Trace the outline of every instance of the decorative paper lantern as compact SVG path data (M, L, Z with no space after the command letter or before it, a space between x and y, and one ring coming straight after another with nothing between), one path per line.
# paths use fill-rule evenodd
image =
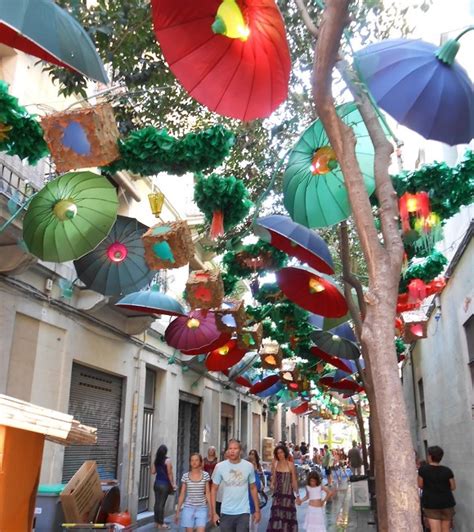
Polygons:
M161 214L165 199L165 195L161 191L157 191L149 194L148 195L149 202L152 213L155 217L159 218L160 214Z
M158 224L150 228L142 237L145 247L145 258L150 268L155 270L164 269L179 268L189 263L190 259L194 256L194 246L192 241L191 232L186 221L175 221Z
M403 338L405 342L410 343L414 342L420 339L426 338L427 336L428 319L423 312L411 311L413 312L407 312L402 315L404 326L404 333Z
M280 372L280 377L283 382L287 384L296 383L298 383L297 382L299 378L299 371L296 367L292 370L284 369ZM296 389L298 389L298 386L296 386Z
M56 113L42 117L41 124L44 131L44 135L58 172L66 172L75 169L104 166L111 163L119 157L117 142L119 134L111 104L103 104L95 106Z
M243 300L239 300L225 299L222 303L221 308L215 311L217 328L223 331L233 331L242 329L246 320L245 308Z
M429 197L427 192L418 192L413 194L407 193L403 194L399 200L399 209L403 232L407 233L411 230L410 217L413 216L419 224L421 223L425 231L429 229L427 221L431 213Z
M260 355L261 365L263 369L280 369L282 361L282 352L279 343L275 341L270 341L266 340L263 344L260 351Z
M250 350L258 350L262 342L263 336L263 326L260 322L249 327L243 328L238 335L239 346L244 347Z
M408 303L415 303L421 301L427 297L425 282L420 279L412 279L408 285Z
M192 309L208 309L220 307L224 296L224 287L220 272L216 270L197 270L191 272L186 284L186 299Z

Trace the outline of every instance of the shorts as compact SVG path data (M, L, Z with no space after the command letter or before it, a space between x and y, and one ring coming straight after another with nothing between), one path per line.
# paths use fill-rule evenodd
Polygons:
M331 474L332 470L332 468L330 467L324 467L324 469L327 477L328 476Z
M454 507L449 508L439 509L431 509L423 508L423 513L426 518L435 520L450 521L453 517L455 513Z
M207 506L183 506L181 514L180 526L186 528L201 528L205 527L208 521L208 510Z

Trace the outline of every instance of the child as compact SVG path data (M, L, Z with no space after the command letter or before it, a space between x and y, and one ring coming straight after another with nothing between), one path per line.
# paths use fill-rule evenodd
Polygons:
M322 485L320 476L317 472L313 471L308 474L307 479L306 495L296 503L299 505L307 500L309 501L304 523L304 529L308 532L326 532L324 506L325 502L331 498L333 494L328 488ZM326 496L323 500L322 495L323 490L326 494Z
M176 524L180 522L180 526L186 528L186 532L191 532L195 529L199 532L204 532L208 519L208 508L211 516L213 512L210 506L210 491L209 484L210 478L208 473L202 470L203 460L200 454L194 452L190 457L190 471L182 476L181 483L181 489L177 506L175 520ZM181 515L181 521L179 514L182 506L183 511Z

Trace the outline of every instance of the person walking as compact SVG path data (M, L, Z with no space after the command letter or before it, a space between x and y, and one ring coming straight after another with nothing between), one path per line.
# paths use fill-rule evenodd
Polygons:
M451 522L455 512L454 508L456 503L452 492L456 489L456 485L454 475L450 468L440 465L444 452L442 448L438 446L432 446L427 449L428 455L428 464L423 465L419 468L418 475L418 485L422 492L421 502L424 516L427 518L431 532L449 532Z
M161 529L170 529L169 525L164 523L164 510L168 495L174 493L176 489L171 461L167 456L168 449L167 449L166 445L161 445L157 450L154 462L152 468L152 474L156 475L154 485L155 500L154 507L154 519L156 528Z
M176 510L175 520L176 524L180 524L187 532L191 532L195 529L199 532L204 532L206 527L211 510L210 501L210 490L209 486L210 476L206 471L203 471L203 461L202 456L198 453L193 453L190 457L190 471L182 475L181 482L181 487Z
M352 443L352 448L348 452L348 460L351 471L353 475L361 475L361 472L363 463L361 453L357 445L357 442L354 440Z
M322 466L324 469L326 476L328 485L332 485L332 470L334 461L333 458L331 451L329 449L328 445L324 445L324 454L322 458Z
M326 487L322 485L322 480L320 476L317 472L313 471L308 474L307 478L306 495L297 502L300 506L303 502L308 501L308 508L305 516L304 529L308 532L326 532L324 505L334 494ZM325 493L327 497L323 498L323 493Z
M207 455L204 459L203 464L203 470L208 473L209 477L212 478L212 475L215 468L218 462L217 454L216 449L214 446L210 446L207 451Z
M247 461L241 459L241 443L237 440L233 439L229 441L227 452L227 459L216 466L212 477L211 502L211 507L215 509L217 491L222 483L224 487L222 495L221 511L220 515L214 510L212 522L216 526L220 526L221 532L248 532L250 512L249 495L248 491L250 486L251 496L255 506L254 522L258 524L261 517L255 478L254 466Z
M299 501L298 485L296 473L294 464L289 461L289 453L287 447L278 445L274 451L274 455L276 463L271 481L271 488L273 492L273 500L267 532L298 532L298 527L295 500Z

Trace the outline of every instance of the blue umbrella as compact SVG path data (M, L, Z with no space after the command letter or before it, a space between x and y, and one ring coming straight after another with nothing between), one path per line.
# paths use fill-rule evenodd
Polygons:
M473 84L465 70L453 59L460 44L456 41L448 41L440 50L434 45L420 40L390 39L368 46L356 53L356 65L362 79L366 83L378 105L400 123L419 133L426 138L440 141L452 145L469 142L474 136L474 97Z
M127 309L148 314L155 315L182 316L186 316L186 312L179 302L170 296L159 291L158 286L154 285L149 289L132 293L127 295L117 302L116 306Z
M265 390L257 394L259 397L264 398L269 397L276 394L277 393L283 388L283 383L280 381L271 386Z
M260 238L267 241L273 246L289 255L294 257L323 273L331 275L334 273L333 261L327 245L323 239L314 231L300 224L295 222L289 217L281 215L272 215L257 219L254 231Z

